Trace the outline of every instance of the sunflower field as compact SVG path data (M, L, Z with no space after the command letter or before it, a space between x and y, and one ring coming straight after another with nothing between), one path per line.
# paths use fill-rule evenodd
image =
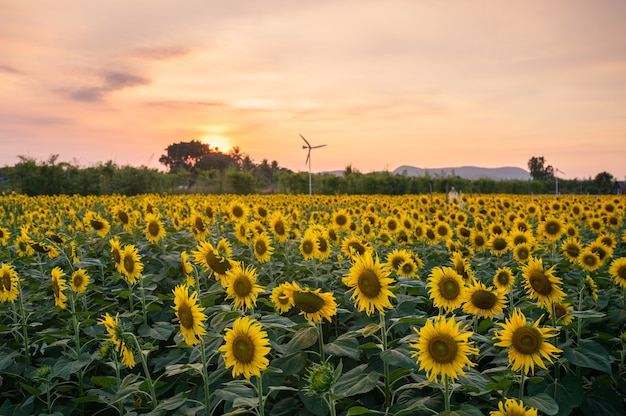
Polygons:
M0 415L230 415L245 414L268 415L623 415L626 411L626 199L621 196L558 196L467 195L449 200L446 194L390 196L227 195L53 196L30 197L4 193L0 200Z

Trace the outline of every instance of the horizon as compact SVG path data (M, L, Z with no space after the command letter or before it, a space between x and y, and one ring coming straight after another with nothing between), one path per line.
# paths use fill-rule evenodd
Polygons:
M384 4L357 1L304 3L276 0L260 3L189 0L183 6L171 0L125 3L85 3L79 0L60 0L50 7L20 2L0 4L4 22L0 29L0 95L11 98L0 102L0 167L18 164L20 155L42 161L57 153L63 161L77 160L84 167L110 160L121 166L143 166L162 169L158 160L169 144L197 139L226 153L236 145L256 162L272 159L293 172L308 171L300 134L313 145L328 145L312 151L312 171L317 173L354 168L364 173L391 170L403 165L433 170L449 167L475 166L489 168L514 167L526 170L530 157L541 157L565 179L589 178L606 171L619 180L626 179L626 27L626 1L549 0L541 2L478 0L448 2L395 0Z

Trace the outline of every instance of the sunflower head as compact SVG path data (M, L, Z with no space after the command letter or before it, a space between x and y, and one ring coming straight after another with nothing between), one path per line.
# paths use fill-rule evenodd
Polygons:
M326 361L320 364L315 364L307 371L306 380L306 385L304 388L305 393L311 395L323 396L325 394L330 392L341 374L341 363L336 370L332 363Z
M464 299L466 289L462 278L452 267L433 267L426 286L429 288L429 294L434 306L442 308L448 312L460 307Z
M498 404L498 410L490 412L489 416L537 416L537 410L533 408L526 408L522 401L518 401L514 399L506 399L503 403L501 400Z
M232 377L243 375L247 380L254 376L261 377L261 372L269 366L269 361L266 356L271 351L267 332L263 330L261 324L249 317L240 317L234 321L232 328L227 328L224 338L224 344L218 349L221 353L227 368L232 367Z
M359 311L365 311L369 316L373 313L375 309L384 314L384 308L391 308L390 298L395 296L390 290L390 285L395 281L390 277L390 272L386 265L381 264L378 257L374 258L371 252L367 252L361 256L356 256L353 264L349 272L342 280L344 284L350 288L349 291L353 292L351 298L355 300L355 305Z
M287 283L283 288L284 294L290 298L292 304L300 310L300 314L304 316L309 322L321 322L323 318L331 322L332 318L337 312L337 305L334 296L331 292L321 292L320 288L313 290L309 288L302 288L295 282Z

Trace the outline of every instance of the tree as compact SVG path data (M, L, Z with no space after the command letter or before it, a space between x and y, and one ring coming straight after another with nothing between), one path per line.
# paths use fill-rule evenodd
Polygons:
M605 171L597 174L595 178L594 177L593 182L597 187L599 193L605 194L609 192L612 186L615 179L613 175Z
M545 166L546 161L543 156L539 157L532 157L528 162L528 169L529 167L531 177L535 180L540 180L549 179L554 177L554 168L550 165Z
M167 166L170 172L174 172L180 169L191 171L198 161L211 152L210 146L199 141L193 140L189 142L182 142L171 144L166 148L167 154L160 157L159 162Z

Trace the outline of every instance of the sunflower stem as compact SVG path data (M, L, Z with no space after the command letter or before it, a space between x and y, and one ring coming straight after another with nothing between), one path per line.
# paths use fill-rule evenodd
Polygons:
M263 391L262 378L262 374L257 377L257 392L259 400L259 416L264 416L264 406Z
M449 377L448 375L444 375L444 408L445 412L449 413L450 411L450 392Z
M390 387L389 383L390 379L389 372L389 366L387 361L383 359L384 373L384 386L385 404L385 408L389 410L390 404ZM381 333L382 351L384 355L387 349L387 333L385 317L383 313L379 311L381 329Z
M74 332L75 341L75 349L76 359L79 361L82 350L80 339L80 324L76 314L75 301L74 297L77 294L71 293L69 297L70 301L70 309L71 313ZM78 385L78 391L79 397L83 397L83 370L82 368L77 371ZM80 402L80 415L84 414L84 402Z
M141 300L143 315L143 322L146 326L147 324L147 313L146 306L145 291L143 283L143 278L141 277L139 278L140 284L140 290Z
M119 362L115 353L112 353L113 358L114 362L116 377L117 383L116 385L117 387L118 392L121 386L121 378L120 371ZM118 407L117 409L120 416L124 414L124 405L122 400L118 400Z
M151 399L152 408L155 409L157 405L157 400L153 382L152 381L151 377L147 363L146 357L144 356L143 351L136 336L131 332L126 332L125 334L132 338L137 349L142 365L145 375L146 382L148 386Z
M322 322L320 321L316 323L316 326L318 335L318 339L320 355L320 363L323 363L325 360L324 348L323 339Z
M322 396L328 407L330 412L330 416L336 416L335 401L331 396L331 393L327 393Z
M20 278L17 279L18 292L20 315L21 324L23 333L23 341L25 357L25 361L26 367L30 367L30 351L28 335L27 319L23 301L23 295L21 287Z
M523 397L524 392L525 374L524 369L523 370L522 368L520 381L519 394L518 398L521 402Z
M202 363L202 374L204 387L205 401L205 412L206 416L211 414L210 409L210 394L208 376L208 372L207 368L208 366L208 362L206 356L204 337L200 336L200 343Z

